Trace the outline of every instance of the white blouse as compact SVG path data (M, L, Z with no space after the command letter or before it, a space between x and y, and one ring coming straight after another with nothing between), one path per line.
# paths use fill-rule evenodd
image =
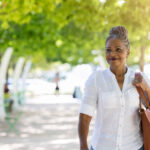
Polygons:
M84 97L81 104L79 112L93 117L95 109L97 113L94 131L92 138L92 147L96 150L138 150L143 144L143 140L140 127L140 115L138 111L139 105L139 95L136 89L132 84L134 77L135 71L129 68L125 76L123 87L121 91L114 74L109 69L97 71L92 74L87 81L85 87ZM143 74L145 81L150 83L147 77Z

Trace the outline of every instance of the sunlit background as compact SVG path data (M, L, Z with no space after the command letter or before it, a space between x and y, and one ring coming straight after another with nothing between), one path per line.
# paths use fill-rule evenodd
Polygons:
M94 71L107 68L108 66L105 59L105 41L108 35L110 28L117 25L122 25L126 27L128 31L131 52L128 61L128 66L138 71L144 72L150 77L150 0L58 0L0 0L0 149L5 150L79 150L79 142L77 130L78 120L78 112L80 103L84 93L84 85L90 74ZM89 141L89 146L94 123L94 118L90 126ZM59 89L56 89L57 83ZM6 88L6 83L9 87Z

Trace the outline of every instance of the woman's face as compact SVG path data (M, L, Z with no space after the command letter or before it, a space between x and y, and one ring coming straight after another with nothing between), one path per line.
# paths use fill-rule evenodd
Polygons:
M124 43L119 39L115 38L116 39L111 39L107 41L106 46L106 59L108 63L108 65L109 63L111 67L124 67L126 63L126 61L128 57L130 52L129 49L127 49Z

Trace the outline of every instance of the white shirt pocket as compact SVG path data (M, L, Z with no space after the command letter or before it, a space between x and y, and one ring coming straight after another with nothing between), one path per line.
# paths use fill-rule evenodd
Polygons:
M126 100L127 103L127 106L132 107L139 107L139 95L135 87L130 88L127 92L127 96L126 94L127 98L127 102Z
M119 101L119 99L117 97L115 92L109 92L111 91L107 92L102 92L101 95L102 102L103 108L114 108L118 107Z

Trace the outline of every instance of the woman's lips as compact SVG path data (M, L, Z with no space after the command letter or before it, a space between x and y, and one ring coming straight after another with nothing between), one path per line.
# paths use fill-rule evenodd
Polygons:
M109 60L113 61L120 60L117 58L112 58Z

